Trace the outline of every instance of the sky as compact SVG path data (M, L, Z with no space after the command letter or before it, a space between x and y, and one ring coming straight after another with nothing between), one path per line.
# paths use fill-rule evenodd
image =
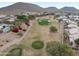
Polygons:
M66 6L67 8L67 6L70 7L74 7L78 9L79 9L79 2L32 2L30 3L36 4L40 6L45 8L48 7L54 7L61 8ZM5 7L12 4L17 3L15 2L0 2L0 8L3 7Z

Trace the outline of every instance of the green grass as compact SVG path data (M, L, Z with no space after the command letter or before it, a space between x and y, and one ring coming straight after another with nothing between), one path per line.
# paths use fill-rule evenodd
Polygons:
M21 56L22 54L22 49L20 48L15 48L11 50L10 50L6 56Z
M44 43L41 41L34 41L32 44L32 48L37 49L42 49L44 47Z
M48 25L49 24L48 19L38 19L38 23L41 25Z

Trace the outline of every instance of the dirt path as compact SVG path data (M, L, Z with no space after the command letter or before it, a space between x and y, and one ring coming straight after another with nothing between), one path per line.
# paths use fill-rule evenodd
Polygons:
M14 38L14 40L13 40L2 47L1 46L0 51L2 51L15 44L18 44L24 39L25 35L26 37L33 24L31 22L31 27L30 25L27 31L26 31L22 37L18 39L19 38ZM8 36L8 38L9 38L9 37ZM11 39L11 38L10 37L10 39Z

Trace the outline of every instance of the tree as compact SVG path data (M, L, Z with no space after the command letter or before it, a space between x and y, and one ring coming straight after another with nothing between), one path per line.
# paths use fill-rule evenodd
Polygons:
M52 42L48 42L46 47L46 51L47 51L49 55L56 56L70 56L74 55L74 50L66 44L63 44L59 42L54 41Z
M12 23L11 29L13 30L15 28L19 28L19 27L21 23L21 21L17 20L16 20L13 22Z
M54 19L55 19L61 16L59 15L54 15Z
M75 41L76 44L79 45L79 39L78 37Z
M34 15L30 15L29 14L28 19L33 20L35 19L35 16Z
M50 32L57 32L57 28L53 26L50 27Z
M11 23L16 26L19 25L19 21L17 20L16 20L13 22Z
M25 15L16 15L18 20L19 24L21 24L21 22L25 22L26 25L30 26L29 21L29 17L28 17Z
M69 43L69 35L67 31L64 31L63 36L64 34L64 42Z
M21 21L27 21L28 19L29 18L25 15L16 15L17 19Z

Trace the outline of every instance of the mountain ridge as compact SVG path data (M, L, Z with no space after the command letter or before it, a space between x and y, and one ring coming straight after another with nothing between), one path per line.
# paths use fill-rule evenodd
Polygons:
M17 14L21 12L40 12L38 13L43 12L60 12L61 11L69 13L69 12L72 13L79 13L79 10L77 8L73 7L64 7L59 9L55 7L49 7L45 8L41 7L38 5L30 3L20 2L16 2L18 3L15 3L11 5L1 8L0 9L0 14L16 14L17 12Z

